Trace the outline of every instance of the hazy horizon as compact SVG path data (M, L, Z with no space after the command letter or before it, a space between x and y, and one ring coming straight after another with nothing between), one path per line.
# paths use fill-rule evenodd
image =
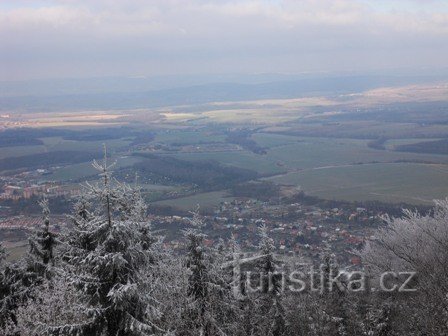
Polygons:
M36 1L19 0L0 2L0 56L1 68L0 81L10 81L55 78L126 77L184 75L200 74L205 75L270 73L292 74L328 72L364 72L395 69L446 68L448 64L448 5L446 1L436 0L426 1L412 0L384 1L360 0L306 0L302 1L280 0L247 1L177 0L157 0L149 2L135 0L113 3L102 0L56 1L52 0Z

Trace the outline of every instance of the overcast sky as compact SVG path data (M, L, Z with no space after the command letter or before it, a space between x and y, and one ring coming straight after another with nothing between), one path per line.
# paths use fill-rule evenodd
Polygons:
M173 74L248 73L291 73L352 70L359 71L407 67L448 67L448 0L226 0L47 0L0 0L0 80L16 80L36 78L117 76L140 76Z

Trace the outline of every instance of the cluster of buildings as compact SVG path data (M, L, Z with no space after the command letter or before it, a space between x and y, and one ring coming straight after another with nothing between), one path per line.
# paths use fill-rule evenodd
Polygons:
M322 253L329 251L336 254L340 262L349 265L356 265L360 263L359 258L352 252L361 248L366 239L373 239L375 230L381 222L381 213L376 213L363 208L345 209L336 208L324 209L314 206L303 205L298 203L276 205L249 199L222 203L220 208L215 211L214 215L204 216L204 220L207 224L204 229L207 234L206 245L213 246L233 235L245 251L253 251L257 248L258 240L257 233L260 225L265 224L268 228L270 235L273 239L278 253L288 255L299 255L303 258L315 260L321 257ZM189 218L177 216L151 216L151 220L156 228L171 232L177 228L178 233L189 224ZM184 249L184 241L180 234L172 234L167 234L166 245L175 249Z
M276 202L264 202L251 199L240 199L229 202L224 202L213 212L203 216L205 224L204 230L207 236L204 242L206 246L212 247L227 241L233 235L240 245L243 251L252 252L257 250L258 240L258 228L264 224L268 228L269 234L273 238L277 253L287 256L299 256L303 259L316 260L321 257L323 252L329 251L336 254L340 263L346 265L358 265L360 261L353 251L361 249L367 239L374 239L374 233L380 224L383 213L363 208L321 208L315 205L305 205L300 203ZM189 217L170 215L161 215L149 214L148 219L152 224L153 228L165 236L164 242L165 246L181 252L185 247L185 240L182 235L182 231L191 225ZM14 186L8 185L3 188L4 197L28 197L32 194L56 194L65 192L60 186L53 184L43 184L35 186ZM41 217L14 216L0 221L0 229L13 230L17 229L27 230L39 227L42 223ZM54 228L58 230L67 223L62 218L53 221Z
M0 200L14 200L29 199L35 196L39 197L45 195L48 197L67 196L72 196L79 193L78 189L68 185L64 185L58 182L49 181L44 177L51 173L46 169L37 169L30 171L20 172L13 175L6 175L0 176Z
M43 226L43 221L42 216L31 216L20 215L4 218L0 218L0 229L14 230L15 229L26 230L30 230L37 229ZM52 215L51 218L50 225L53 230L58 231L63 227L67 225L67 217L59 215Z
M188 153L217 152L221 152L236 151L241 150L241 147L235 144L224 143L218 142L213 142L209 143L185 144L178 144L174 143L170 144L157 143L143 144L136 145L136 149L145 152L155 153L164 152L175 152Z
M7 200L12 200L29 199L35 196L39 197L44 195L48 197L65 196L70 196L75 195L78 191L75 189L60 185L53 182L49 182L37 184L30 184L23 182L25 183L6 184L1 188L0 199Z
M10 217L0 220L0 229L33 229L37 228L42 225L42 218L40 217L17 216L16 216L12 217Z

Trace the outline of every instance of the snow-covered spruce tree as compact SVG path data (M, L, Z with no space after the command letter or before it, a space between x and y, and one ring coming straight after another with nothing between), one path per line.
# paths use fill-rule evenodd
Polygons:
M0 324L11 323L16 324L16 319L15 312L18 307L32 298L34 292L33 288L41 284L50 277L50 268L54 261L53 249L56 244L55 235L49 230L49 212L48 201L44 198L40 203L42 209L43 219L43 225L41 230L35 232L29 239L29 250L23 260L9 264L5 264L2 268L0 296Z
M48 271L50 266L54 266L55 260L54 252L56 244L56 235L50 231L50 212L48 199L45 197L39 201L39 205L41 206L43 218L43 224L41 229L33 234L29 239L29 251L26 257L27 267L28 272L34 272L40 277L45 277L49 276Z
M254 269L256 263L261 257L257 255L245 258L237 241L233 233L228 243L227 249L222 267L225 272L224 274L225 282L229 284L233 293L230 306L235 313L234 330L231 334L239 336L254 335L257 329L258 315L257 299L256 295L249 295L247 288L247 271Z
M232 290L234 299L238 301L244 300L246 293L245 282L245 278L241 268L242 251L240 246L236 239L234 234L232 234L229 240L228 245L227 252L223 265L224 269L228 269L229 271L225 273L226 279L225 281L231 285Z
M185 264L189 272L188 278L187 299L187 305L181 318L182 325L177 332L178 335L195 335L210 336L234 334L234 329L236 328L234 312L232 308L233 299L230 284L226 282L220 262L221 258L219 256L213 255L212 251L205 246L204 241L206 235L201 231L204 224L199 214L199 210L196 210L191 221L191 228L186 229L184 233L187 243L187 252Z
M368 312L365 320L365 327L362 334L370 336L370 335L381 336L392 336L397 334L393 331L392 322L393 322L392 315L392 304L391 300L386 298L382 298L382 300L377 302Z
M0 275L0 330L7 327L13 327L17 324L16 313L17 307L19 307L31 297L33 288L38 283L36 273L27 271L25 265L18 263L10 263L4 262L1 264ZM5 335L17 335L14 333L5 333ZM12 332L13 329L9 328L7 329Z
M107 162L106 150L103 164L95 162L94 167L100 172L101 182L92 184L87 183L85 192L75 206L75 212L73 216L74 226L66 239L67 246L63 257L77 287L86 299L86 304L91 320L81 323L58 326L47 326L41 329L49 334L68 335L112 335L117 336L140 335L151 335L163 331L154 322L157 317L157 307L148 290L145 272L151 272L151 268L157 261L152 246L153 240L151 236L149 224L142 217L144 201L134 199L140 194L128 186L111 179L111 166Z
M6 267L5 263L6 255L6 251L1 241L0 242L0 328L5 328L6 324L8 323L9 317L6 311L7 307L5 307L6 303L6 299L10 292L8 287L8 283L6 281L6 276L5 271Z
M6 250L3 245L1 241L0 242L0 271L3 270L3 265L5 261L6 257Z
M221 327L220 328L227 335L237 335L240 328L240 304L239 297L234 290L234 281L239 279L233 274L234 270L229 275L228 268L224 266L232 259L237 258L237 254L241 252L239 247L235 240L227 244L221 238L218 242L217 247L211 250L211 257L210 272L213 285L211 294L217 298L212 302L216 303L215 314L215 319ZM239 277L240 285L242 287L242 279Z
M266 335L278 336L287 334L287 324L285 318L285 311L282 302L283 291L282 284L282 274L278 272L278 263L275 258L274 254L275 248L273 239L269 236L267 226L263 223L259 228L259 255L258 266L260 278L260 287L261 291L257 293L256 305L258 317L257 328L261 334Z
M229 284L232 294L229 298L228 309L232 312L234 327L230 330L232 335L242 336L249 335L253 335L256 329L258 306L257 308L258 298L254 295L249 295L247 287L247 271L252 270L256 267L255 265L260 259L260 255L245 257L238 242L234 234L232 234L227 244L221 264L221 267L224 272L223 277L227 287Z
M322 307L322 313L328 318L328 328L327 335L343 336L350 335L348 301L346 297L347 289L338 264L334 256L327 252L324 252L321 258L321 281L320 285L321 287L320 300Z
M19 304L23 302L23 298L27 294L28 290L22 286L23 269L17 265L8 264L5 260L6 256L6 252L0 241L0 330L4 330L4 335L14 335L15 331L14 330L16 323L16 318L15 311Z
M90 321L87 316L85 307L81 303L79 293L74 286L72 280L68 277L55 274L54 276L32 289L33 295L15 310L16 322L9 325L9 335L19 336L54 335L58 335L58 332L46 332L52 327L57 327L63 325L78 325Z

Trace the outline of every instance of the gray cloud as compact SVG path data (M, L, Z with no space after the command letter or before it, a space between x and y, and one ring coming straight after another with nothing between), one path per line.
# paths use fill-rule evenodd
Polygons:
M78 77L112 75L140 75L186 73L253 72L290 72L344 70L359 70L394 67L448 66L448 6L442 1L397 0L393 2L366 0L274 0L267 1L187 0L136 0L113 2L104 0L16 1L11 0L0 3L0 45L1 80L47 77Z

